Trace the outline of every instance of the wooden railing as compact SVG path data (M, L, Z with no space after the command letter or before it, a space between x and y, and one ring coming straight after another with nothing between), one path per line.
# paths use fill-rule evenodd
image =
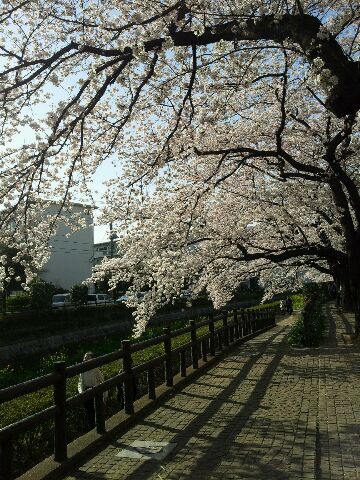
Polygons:
M123 383L125 413L132 415L134 411L133 384L134 378L143 372L147 372L147 388L148 399L156 400L155 368L165 364L164 384L169 387L173 386L174 368L174 357L179 354L179 372L182 377L187 376L186 352L190 351L193 369L198 369L200 357L205 363L209 356L214 358L217 352L241 339L251 336L275 325L275 311L272 307L263 309L243 310L230 312L225 311L215 316L210 314L207 320L199 322L190 321L189 326L173 331L164 327L162 335L142 342L131 344L130 340L123 340L121 349L85 362L66 367L64 362L55 362L53 373L16 385L0 390L0 404L18 398L46 387L53 387L54 405L17 422L0 429L0 480L8 480L12 479L13 446L16 436L48 420L54 420L54 461L61 462L67 459L67 439L66 424L67 412L69 408L82 403L91 398L95 398L96 430L100 435L105 433L105 420L103 398L103 393ZM80 394L66 399L66 380L89 370L112 362L119 359L123 359L123 372ZM132 366L132 354L158 344L162 344L165 353L137 366ZM172 339L190 332L190 341L172 349ZM208 325L208 332L198 337L198 329ZM216 323L222 321L216 329ZM233 315L229 322L229 314Z

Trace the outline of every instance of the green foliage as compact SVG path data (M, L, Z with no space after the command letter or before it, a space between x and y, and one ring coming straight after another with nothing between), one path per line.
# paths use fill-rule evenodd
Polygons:
M61 349L61 350L51 354L48 354L42 357L39 363L39 369L38 371L40 375L44 375L53 371L54 367L54 362L61 361L65 361L65 363L67 359L67 355L65 349Z
M30 308L37 310L49 308L51 305L52 297L54 294L56 289L54 285L51 283L40 280L35 280L29 284L30 289L29 293L30 301Z
M85 285L81 284L77 284L72 287L70 291L71 297L71 302L78 306L81 305L85 305L87 301L88 289L89 288Z
M4 388L10 385L14 382L14 369L11 365L7 365L0 369L0 388Z
M259 305L255 305L251 307L248 308L248 310L252 310L255 309L260 310L270 308L270 307L273 308L277 309L279 306L279 302L278 300L270 302L266 303L264 303Z
M30 304L30 298L28 294L20 294L22 295L11 296L7 298L7 310L10 312L15 312L24 311L29 308Z
M294 310L299 310L303 308L305 304L306 300L305 295L302 293L298 294L290 295L293 302L293 306Z
M322 307L324 300L320 295L315 301L308 300L299 319L292 325L288 335L288 340L291 345L299 345L309 347L317 347L319 346L324 332L325 326L324 318L322 312Z
M302 315L300 315L300 316L294 323L291 327L291 328L288 334L288 342L292 345L298 345L303 346L305 345L304 324Z

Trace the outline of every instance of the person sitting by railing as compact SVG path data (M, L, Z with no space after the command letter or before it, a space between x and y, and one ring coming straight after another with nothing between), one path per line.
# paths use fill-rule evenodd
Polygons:
M104 382L104 378L99 368L94 368L84 372L79 375L78 388L79 393L83 393L85 391L98 385L103 382ZM90 398L84 402L84 410L85 408L87 427L92 430L95 426L95 398ZM86 352L83 358L83 361L87 361L94 358L93 352ZM107 392L104 392L103 397L104 404L106 402L107 396Z

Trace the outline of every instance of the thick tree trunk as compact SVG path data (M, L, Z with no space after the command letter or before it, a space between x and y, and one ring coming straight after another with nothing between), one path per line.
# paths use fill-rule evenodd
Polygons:
M354 308L352 289L348 278L345 278L342 283L341 296L341 305L344 309L346 311L352 311Z
M358 249L356 245L355 245L348 257L349 258L348 275L345 281L349 286L349 305L344 304L344 308L353 311L355 314L355 334L358 336L360 333L360 263L358 259Z

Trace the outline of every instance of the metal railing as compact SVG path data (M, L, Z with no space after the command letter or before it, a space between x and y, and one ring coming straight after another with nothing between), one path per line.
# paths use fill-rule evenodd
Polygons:
M150 400L156 400L155 368L164 364L164 384L169 387L173 386L175 356L179 355L179 372L182 377L187 376L186 353L191 351L191 362L193 369L199 369L199 358L205 362L219 351L239 340L258 333L275 325L275 308L265 308L261 309L224 311L217 315L209 315L207 320L199 322L190 319L189 326L173 331L168 327L163 329L163 334L142 342L131 344L130 340L123 340L121 349L85 362L66 367L63 361L54 362L53 373L0 390L0 404L37 391L46 387L53 387L54 405L5 427L0 430L0 480L8 480L12 479L13 446L16 436L48 420L54 420L54 461L61 462L67 459L67 439L66 422L68 409L93 398L95 402L96 431L100 434L105 434L105 421L103 393L114 387L123 385L125 414L134 415L134 379L143 372L147 372L147 395ZM66 380L84 372L121 359L123 360L123 372L82 393L66 399ZM132 354L163 343L164 354L133 367ZM174 348L171 340L186 333L190 333L190 341ZM208 331L199 337L198 330L208 325ZM229 322L229 312L232 316Z

